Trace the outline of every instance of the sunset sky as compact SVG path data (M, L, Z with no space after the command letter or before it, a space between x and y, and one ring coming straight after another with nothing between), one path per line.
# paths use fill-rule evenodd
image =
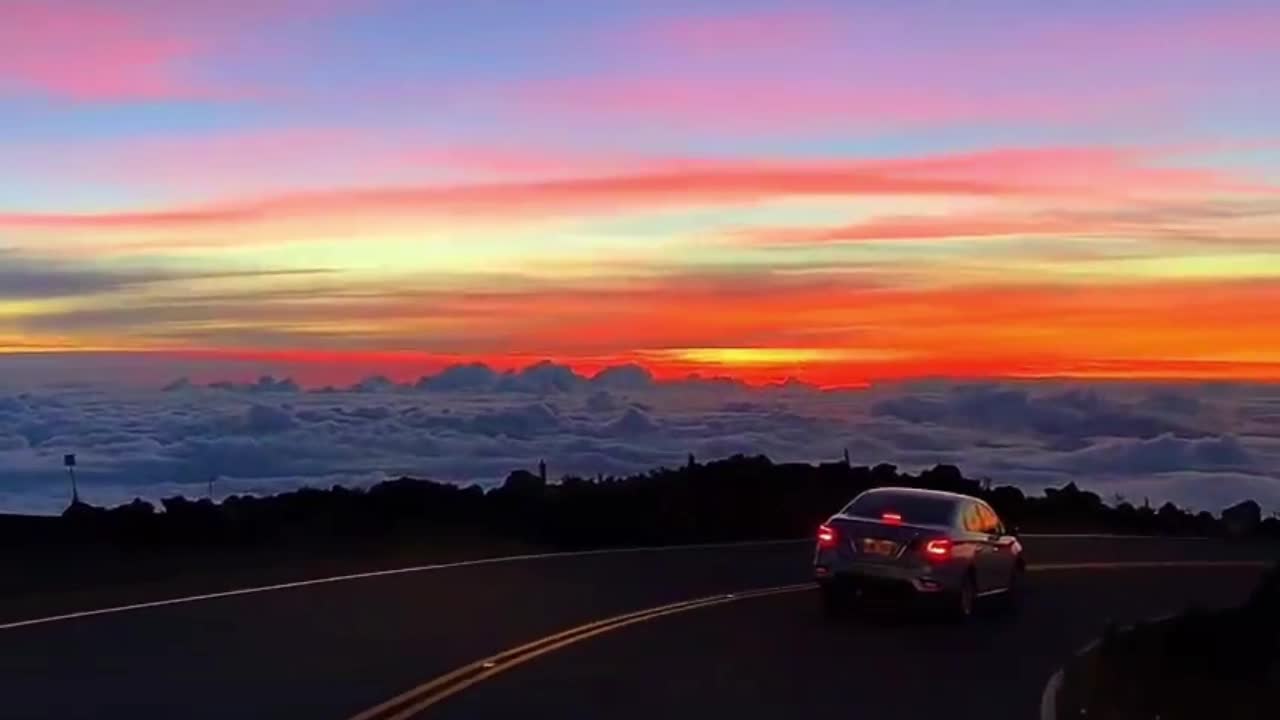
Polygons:
M319 383L328 367L407 378L461 360L514 368L545 357L585 371L635 361L664 378L695 372L766 382L793 376L829 387L925 376L1280 380L1280 7L1273 2L866 2L375 0L0 0L0 353L142 353L184 361L280 363Z

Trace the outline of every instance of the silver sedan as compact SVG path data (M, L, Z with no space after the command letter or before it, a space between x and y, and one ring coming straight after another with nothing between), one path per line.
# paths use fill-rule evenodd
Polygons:
M853 600L871 595L895 596L905 601L931 601L959 620L970 617L979 599L999 597L1009 608L1015 604L1025 564L1021 544L989 505L980 499L953 493L907 488L879 488L863 492L818 529L813 574L821 589L824 607L831 614L840 614Z

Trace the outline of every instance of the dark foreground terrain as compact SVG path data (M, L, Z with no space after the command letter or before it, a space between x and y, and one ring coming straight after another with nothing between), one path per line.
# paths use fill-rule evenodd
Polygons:
M889 465L777 464L764 457L734 457L621 478L562 478L558 483L524 470L513 472L501 486L487 490L405 478L361 490L342 488L302 490L268 497L232 496L218 502L169 497L158 508L141 500L109 510L76 503L58 518L0 516L0 554L7 571L0 575L0 605L11 609L71 607L90 601L127 602L166 586L192 592L415 564L534 552L810 537L815 526L862 490L882 485L904 485L962 492L987 498L1008 522L1027 532L1083 532L1235 538L1280 538L1280 519L1264 517L1256 503L1243 503L1218 515L1185 511L1169 503L1157 508L1123 502L1113 506L1073 484L1030 497L1017 488L965 477L957 467L943 465L912 475Z
M839 714L879 717L1026 718L1035 711L1046 679L1079 647L1107 627L1189 607L1225 608L1244 602L1265 565L1277 558L1276 522L1246 504L1217 515L1105 503L1072 485L1037 496L967 478L948 465L910 476L890 466L777 465L764 458L734 458L628 478L548 481L520 470L492 491L405 479L358 491L339 488L210 502L166 499L162 511L142 502L108 510L76 505L60 518L0 518L6 572L0 578L0 685L6 690L5 718L351 718L430 680L505 650L610 617L699 598L718 598L715 605L659 616L564 645L423 706L363 715L362 720L420 717L779 717ZM863 489L892 484L954 490L987 497L1024 534L1030 582L1023 611L954 627L873 617L835 625L823 620L809 577L813 527Z
M1100 633L1108 621L1125 623L1195 605L1226 608L1245 599L1263 569L1249 558L1274 557L1274 549L1247 543L1181 539L1025 538L1030 568L1025 606L1017 615L990 615L960 627L887 615L826 622L808 580L811 545L808 541L697 549L612 552L465 565L301 586L0 628L0 675L6 719L173 718L347 719L459 667L582 624L669 603L760 588L800 585L787 592L674 614L629 626L558 649L483 681L410 717L433 718L764 718L842 715L875 719L936 717L1023 720L1034 715L1046 679L1080 646Z
M1167 720L1218 718L1225 720L1261 720L1278 716L1280 704L1280 564L1263 578L1244 603L1233 607L1214 609L1199 607L1166 619L1139 622L1130 627L1108 626L1097 646L1073 659L1066 667L1057 704L1058 716L1110 719L1157 717Z

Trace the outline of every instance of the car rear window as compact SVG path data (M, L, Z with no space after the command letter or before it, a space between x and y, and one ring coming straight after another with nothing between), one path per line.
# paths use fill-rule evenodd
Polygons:
M844 513L852 516L879 520L887 513L899 515L906 524L951 525L957 503L953 499L887 492L877 492L860 495L845 509Z

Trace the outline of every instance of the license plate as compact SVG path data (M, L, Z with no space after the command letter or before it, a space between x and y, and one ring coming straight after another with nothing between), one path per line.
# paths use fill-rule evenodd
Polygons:
M862 540L862 549L864 553L882 556L892 556L896 554L898 547L896 542L886 540L868 539Z

